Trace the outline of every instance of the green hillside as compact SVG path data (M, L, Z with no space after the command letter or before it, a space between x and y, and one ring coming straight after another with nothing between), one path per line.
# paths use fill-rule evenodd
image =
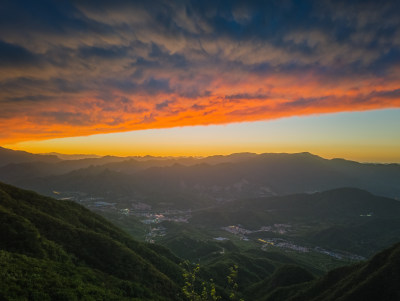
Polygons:
M367 301L373 301L377 300L384 301L393 301L400 300L400 291L399 287L400 279L400 245L399 243L379 253L366 262L351 266L344 267L333 270L323 277L308 283L276 289L258 300L266 301Z
M59 201L3 184L0 184L0 294L0 299L11 300L23 299L38 300L76 300L80 299L95 300L116 300L136 298L142 300L177 300L180 289L181 270L178 265L178 259L163 247L147 245L135 241L126 234L101 217L79 205L68 201Z
M56 200L0 183L0 300L184 300L182 294L183 281L180 260L162 245L139 243L102 217L71 201ZM247 300L271 301L346 300L398 300L400 295L397 285L400 279L400 243L364 262L332 270L324 275L324 266L344 265L345 261L329 262L327 255L314 253L304 254L292 251L281 251L277 248L260 249L256 241L242 241L233 239L219 242L207 239L209 228L197 228L196 224L186 224L185 231L172 222L168 227L177 226L175 230L161 241L180 257L200 263L198 290L203 280L214 279L218 295L227 301L231 290L226 280L232 267L237 266L237 295ZM258 220L251 212L258 208L261 219L263 211L279 220L289 218L299 221L320 216L323 221L343 219L337 228L328 227L320 231L312 231L311 239L321 242L325 240L334 244L368 232L372 239L380 236L375 231L392 227L397 228L398 202L390 199L377 197L363 191L351 189L342 189L305 196L298 195L275 198L265 198L234 202L217 210L217 220L231 221L239 217L244 202L249 213L248 220L254 223ZM346 219L360 218L359 213L370 209L375 213L364 222L345 223Z
M341 188L337 189L309 194L298 194L275 197L267 197L232 201L217 207L193 213L190 223L191 227L206 227L216 229L230 225L239 225L243 228L256 231L246 236L253 239L280 238L287 239L310 246L317 246L334 250L340 250L368 257L379 251L392 245L397 242L400 235L400 202L394 199L374 195L366 191L353 188ZM274 224L288 224L287 233L257 232L261 227Z

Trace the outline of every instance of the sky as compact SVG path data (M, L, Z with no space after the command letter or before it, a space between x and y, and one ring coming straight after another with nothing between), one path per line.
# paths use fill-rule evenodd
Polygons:
M89 153L123 155L206 155L239 152L290 152L309 151L325 157L342 157L361 161L400 162L400 1L394 1L149 1L39 1L2 0L0 4L0 146L36 152Z

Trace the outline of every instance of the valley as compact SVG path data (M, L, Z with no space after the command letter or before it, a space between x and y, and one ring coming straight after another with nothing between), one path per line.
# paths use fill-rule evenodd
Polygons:
M268 159L269 155L238 155L224 157L196 159L132 159L107 158L105 163L99 158L44 163L43 168L39 160L28 163L9 163L0 167L0 178L47 194L62 204L77 204L104 218L121 229L135 242L165 255L176 264L185 260L200 265L200 278L205 279L214 279L217 290L223 297L227 292L225 281L226 274L232 266L238 266L238 288L241 295L261 300L261 283L274 279L276 273L281 273L288 266L295 266L299 275L293 284L324 276L332 270L364 262L378 252L395 244L400 236L400 202L393 198L380 196L359 188L336 188L337 183L329 186L329 180L311 185L315 178L310 171L308 178L302 176L299 183L293 184L294 178L286 178L291 172L285 160L297 166L302 165L304 169L315 164L331 165L331 161L307 154L282 155L280 167ZM377 179L398 171L398 165L353 165L361 169L368 168L375 171L368 175L368 179ZM395 181L386 181L389 194L396 194L399 183ZM26 173L25 164L33 164L38 173ZM64 170L51 175L50 166L56 167L61 164ZM175 267L173 282L180 283L179 268ZM361 187L365 178L360 170L359 178L353 178ZM265 296L271 296L279 286L273 286ZM65 166L78 167L64 174ZM262 177L275 170L277 177ZM3 185L3 189L9 196L12 189ZM92 265L78 263L78 269ZM21 193L34 198L39 198L31 193ZM189 165L177 165L177 161L184 162ZM321 167L314 168L314 172L321 172ZM102 257L100 266L108 261ZM278 187L292 187L283 191ZM259 176L255 177L248 176L257 172ZM327 191L318 189L332 186ZM7 252L14 250L6 247ZM142 168L136 169L137 163Z
M299 211L303 216L296 214L297 209L293 209L293 215L286 212L280 213L279 209L271 207L274 203L283 202L293 203L297 198L299 203L305 199L318 199L320 194L310 194L286 196L281 198L271 197L264 199L265 203L270 203L269 207L260 210L260 199L220 202L210 207L195 209L177 209L172 206L173 203L168 204L168 209L164 209L165 203L157 210L150 205L134 198L131 203L123 202L107 202L102 198L97 198L75 193L60 194L61 199L73 200L102 215L125 230L138 240L165 245L185 259L200 261L205 260L223 255L225 251L223 244L229 241L241 250L262 250L268 252L281 252L295 256L306 255L310 257L318 256L326 259L327 265L321 267L321 272L337 266L363 260L383 248L388 247L399 233L399 228L390 229L385 240L378 241L372 236L365 242L365 237L370 229L370 224L388 222L392 225L400 225L400 221L396 216L399 212L398 202L384 199L390 205L382 212L381 204L382 200L363 191L354 189L343 189L335 191L330 191L322 194L329 198L333 194L338 194L334 199L351 199L355 204L350 205L352 212L347 207L335 208L329 205L326 213L316 209L321 206L320 202L327 202L323 199L318 201L305 212ZM325 239L318 238L322 233L336 231L337 227L365 228L359 237L355 236L349 239L339 236L340 241L335 244L327 243ZM178 244L174 247L172 241L176 240L180 233L184 233L192 238L196 238L200 249L209 250L195 253L197 257L186 256L178 250L182 247ZM330 215L329 219L319 220L324 214ZM65 195L76 195L69 198ZM246 202L245 211L242 206ZM249 212L252 206L256 208Z

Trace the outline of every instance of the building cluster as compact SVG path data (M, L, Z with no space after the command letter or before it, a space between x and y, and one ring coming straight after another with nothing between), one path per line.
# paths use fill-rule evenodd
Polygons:
M145 236L145 241L150 243L154 243L156 237L161 237L166 235L166 228L161 226L157 227L151 227L150 226L149 231Z

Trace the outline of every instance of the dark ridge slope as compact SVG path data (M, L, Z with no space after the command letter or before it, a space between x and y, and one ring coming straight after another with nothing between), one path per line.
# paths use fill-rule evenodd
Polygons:
M73 296L78 299L82 298L75 286L82 285L81 292L88 293L92 288L105 299L119 299L136 297L141 299L162 300L176 300L179 289L180 269L175 258L163 247L154 248L135 241L126 234L101 217L73 202L56 200L0 183L0 264L3 271L0 275L1 290L4 298L13 298L11 294L19 289L24 293L26 298L33 298L30 294L37 293L45 299L54 299L58 293ZM37 281L41 284L37 288L25 282ZM11 291L6 287L15 287ZM22 290L25 285L28 291ZM34 291L29 291L30 286Z
M393 301L400 300L400 290L399 286L400 280L400 242L393 246L379 253L366 262L333 270L323 277L315 281L306 284L294 286L287 288L280 288L274 291L260 300L271 301L363 301L373 301L377 300L384 301Z

